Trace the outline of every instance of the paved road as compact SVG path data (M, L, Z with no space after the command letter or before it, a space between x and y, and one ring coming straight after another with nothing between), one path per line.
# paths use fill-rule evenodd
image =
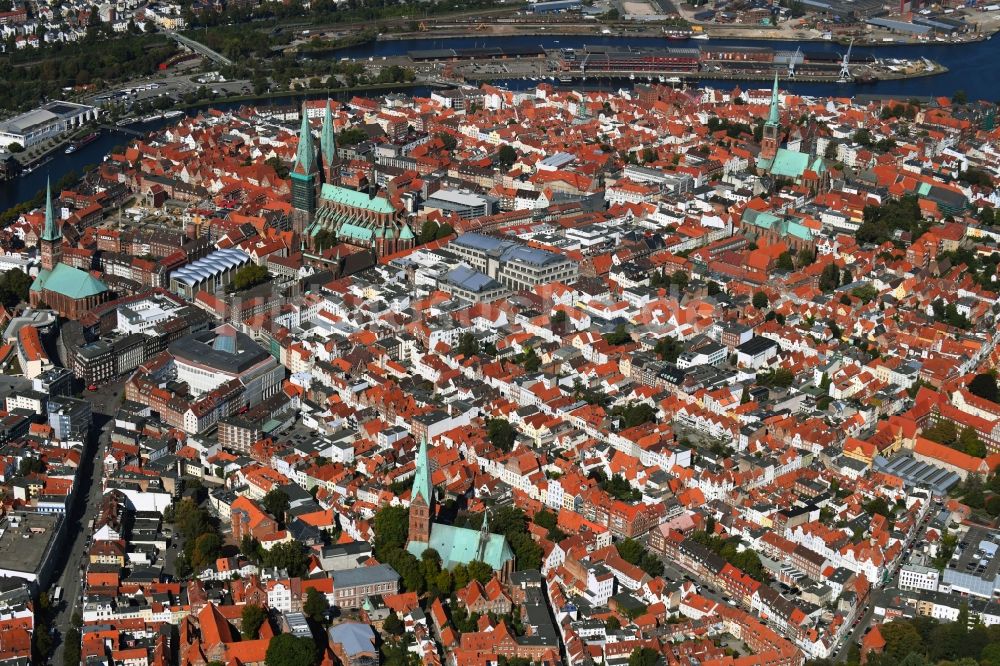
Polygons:
M90 520L94 518L101 494L101 466L100 461L103 456L114 421L111 417L118 403L116 395L122 390L119 382L86 396L91 399L95 422L95 433L87 443L79 472L81 483L77 500L68 517L70 534L69 541L64 548L66 555L61 575L54 584L63 587L64 600L59 607L51 625L55 633L55 646L51 664L63 664L63 639L70 628L73 612L79 608L83 589L83 579L82 566L86 552L86 543L90 536L90 531L87 527Z

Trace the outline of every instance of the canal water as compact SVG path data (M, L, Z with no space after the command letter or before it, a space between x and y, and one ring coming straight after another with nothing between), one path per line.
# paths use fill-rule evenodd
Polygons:
M870 85L781 81L782 88L806 95L849 96L857 94L877 94L904 96L949 96L958 90L964 90L970 99L1000 100L1000 35L991 40L956 46L934 43L910 46L858 47L852 50L852 57L909 58L927 57L948 67L948 72L938 76L880 82ZM499 38L420 39L374 42L337 51L331 58L378 58L383 56L402 55L411 50L500 46L542 46L546 48L580 48L587 45L641 48L673 46L695 47L705 44L737 46L769 46L779 49L843 53L845 46L829 42L791 42L719 39L708 42L693 40L669 42L663 39L607 36L519 36ZM47 176L56 181L71 170L81 172L84 167L96 164L116 146L127 144L132 139L123 132L105 130L96 141L69 155L57 152L49 163L22 177L0 183L0 211L30 198L44 186ZM715 87L746 86L763 86L763 83L715 81L703 83ZM132 129L151 131L177 119L131 125ZM629 85L629 81L598 81L587 83L612 89ZM292 96L270 100L265 103L285 107L293 101ZM534 85L532 81L507 81L511 88L522 88ZM428 89L406 88L408 94L427 95ZM241 105L220 103L205 106L224 109ZM385 94L379 90L372 95Z

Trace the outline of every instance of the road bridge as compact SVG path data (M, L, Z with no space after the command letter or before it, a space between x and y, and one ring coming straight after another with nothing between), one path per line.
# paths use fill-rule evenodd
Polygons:
M173 31L166 31L167 36L175 40L179 44L200 55L222 66L229 66L233 64L231 60L222 55L203 44Z

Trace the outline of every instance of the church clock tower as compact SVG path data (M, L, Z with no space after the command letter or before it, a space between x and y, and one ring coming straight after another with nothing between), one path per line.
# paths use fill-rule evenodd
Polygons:
M47 181L46 196L45 219L43 232L39 241L41 258L41 265L44 270L51 271L62 261L62 246L63 242L61 226L57 222L55 218L52 200L50 183Z
M292 195L292 205L294 209L296 226L295 231L301 234L312 221L315 213L317 197L318 173L317 156L312 133L308 117L307 108L304 102L301 113L302 117L295 163L290 174Z
M780 126L779 107L778 78L777 73L775 75L768 119L763 128L760 157L767 160L772 160L777 154L779 143Z
M408 540L424 543L430 542L431 522L431 510L433 502L433 487L431 482L427 451L426 438L422 438L418 451L416 461L416 471L411 492L411 499L409 511L409 531Z

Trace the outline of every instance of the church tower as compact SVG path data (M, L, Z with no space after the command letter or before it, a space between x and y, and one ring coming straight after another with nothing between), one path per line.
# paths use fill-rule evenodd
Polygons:
M427 445L426 438L422 438L418 451L416 461L416 471L411 492L411 499L409 513L409 542L415 541L425 543L430 542L431 520L431 509L433 502L433 489L427 454Z
M290 175L292 182L292 205L295 210L296 231L302 233L307 225L312 222L316 207L318 176L316 153L305 102L302 107L302 117L295 163Z
M762 159L771 160L776 156L778 150L780 129L779 107L778 76L776 73L775 75L768 119L764 125L763 129L760 156Z
M337 152L336 139L329 98L326 104L320 139L320 153L322 165L323 182L334 184L339 183L339 158Z
M43 232L39 241L40 248L42 269L51 271L62 261L62 246L63 242L61 225L56 221L52 202L50 182L47 182L46 195L45 220Z

